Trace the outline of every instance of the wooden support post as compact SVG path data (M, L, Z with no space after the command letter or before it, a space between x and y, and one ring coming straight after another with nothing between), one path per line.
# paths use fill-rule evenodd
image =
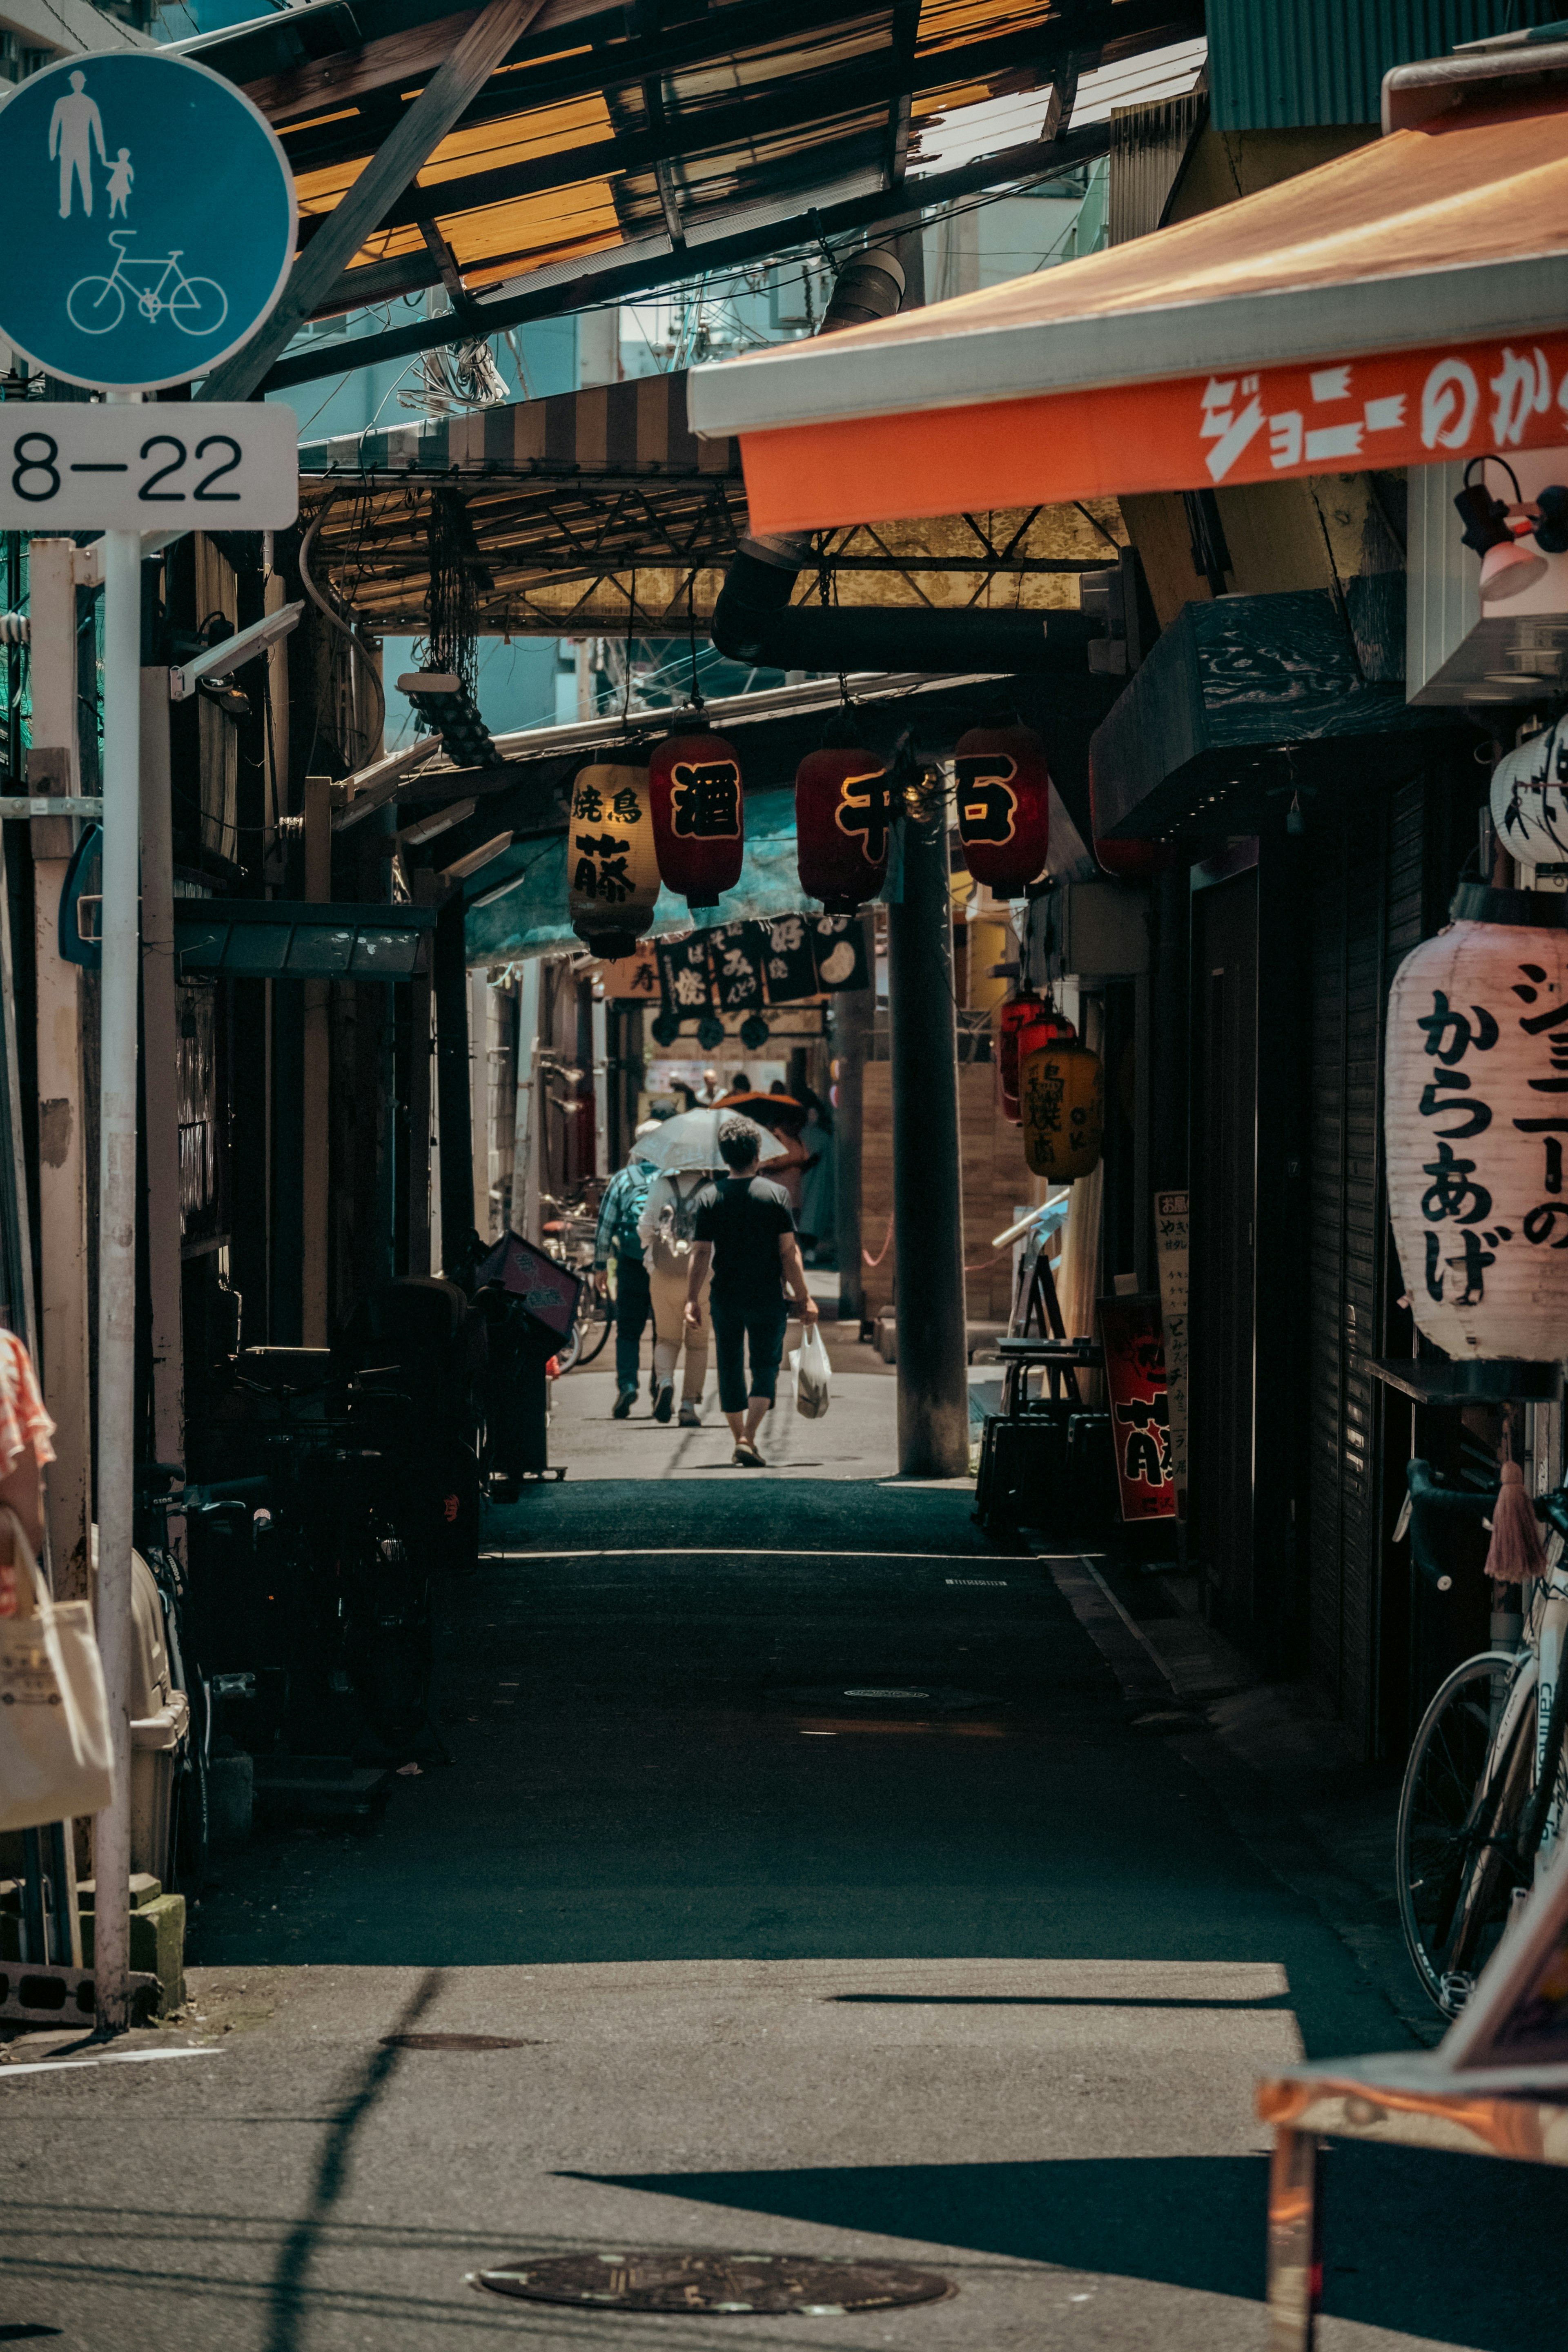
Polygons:
M330 1023L330 981L308 980L303 982L303 1104L301 1301L301 1345L323 1349L330 1344L329 1276L331 1027ZM307 902L330 902L331 887L331 779L310 775L304 782L304 896Z
M869 984L863 990L838 992L832 1000L834 1056L837 1066L837 1102L834 1114L836 1210L835 1229L838 1273L838 1320L861 1322L865 1295L861 1213L863 1126L863 1070L871 1048L876 1004L876 958L873 918L864 914L860 919Z
M407 1126L407 1273L412 1276L428 1276L432 1270L432 1223L431 1173L433 1119L433 976L428 965L432 949L426 937L426 968L414 976L410 983L409 1091ZM434 876L421 870L413 877L416 904L433 905L437 887Z
M168 667L153 666L141 672L141 771L142 1064L147 1243L150 1285L153 1454L157 1460L183 1464L184 1444L182 1316L182 1233L179 1177L178 1037L175 983ZM183 1536L183 1521L170 1525L176 1541Z
M602 1181L609 1173L609 1121L608 1007L602 997L594 999L591 1008L592 1066L591 1070L595 1123L595 1174Z
M439 1144L440 1237L442 1269L448 1278L459 1278L471 1256L474 1182L469 1077L469 1032L464 896L460 888L452 891L438 911L433 946L437 1040L436 1071Z
M1270 2168L1268 2215L1268 2352L1312 2352L1321 2289L1321 2263L1317 2182L1319 2154L1316 2136L1284 2126L1276 2129Z
M903 824L902 900L889 908L892 1112L898 1323L897 1362L900 1468L903 1475L931 1478L964 1476L969 1460L966 1324L950 883L944 804L939 792L925 819L911 814Z
M493 1239L489 1176L492 1136L491 1104L492 1094L490 1050L491 995L487 971L476 967L468 972L468 1022L470 1043L469 1086L473 1216L474 1231L487 1243Z
M537 1240L539 1206L538 1148L539 1034L542 965L538 957L524 961L520 980L514 1153L510 1214L510 1229L529 1240Z
M199 396L205 400L238 401L250 396L272 364L333 288L380 223L538 14L544 0L487 0L424 89L395 117L389 134L296 259L281 300L251 340L205 380Z
M47 1480L47 1519L54 1591L59 1599L89 1597L91 1462L86 1158L79 969L58 954L58 912L65 875L79 827L68 819L32 820L37 1010L40 1286L38 1310L41 1384L55 1426L56 1458ZM68 796L79 791L75 545L65 540L34 539L30 551L32 743L27 755L28 792Z

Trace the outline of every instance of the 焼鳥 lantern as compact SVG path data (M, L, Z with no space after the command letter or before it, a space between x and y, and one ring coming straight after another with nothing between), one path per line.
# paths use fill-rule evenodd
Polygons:
M832 914L852 915L880 890L886 876L895 804L893 782L882 760L861 745L831 745L807 754L796 771L797 870L803 890Z
M1048 855L1050 777L1044 741L1032 728L1016 724L973 728L958 740L954 757L957 826L970 874L999 897L1017 899L1043 878Z
M997 1008L994 1055L996 1104L1003 1116L1015 1123L1018 1122L1019 1041L1023 1030L1045 1011L1044 999L1027 990L1004 1003Z
M1561 720L1503 757L1493 770L1490 791L1490 812L1499 845L1520 864L1537 872L1545 867L1556 877L1568 871L1568 730Z
M1103 1074L1100 1055L1086 1048L1065 1024L1064 1033L1020 1052L1019 1098L1026 1160L1033 1174L1064 1184L1092 1171L1100 1159L1103 1118Z
M1456 902L1459 919L1406 956L1395 976L1389 1003L1385 1054L1384 1137L1390 1212L1404 1284L1418 1330L1452 1358L1560 1360L1568 1344L1568 930L1506 917L1531 908L1528 896L1470 886ZM1467 919L1467 901L1475 909L1504 919Z
M692 910L715 908L721 893L734 887L741 877L743 851L742 782L740 756L731 743L711 732L700 731L668 738L654 751L648 771L654 839L659 873L666 886L686 898Z
M651 920L660 885L649 805L647 771L639 767L592 764L580 772L573 786L566 845L569 914L575 934L607 960L628 956Z

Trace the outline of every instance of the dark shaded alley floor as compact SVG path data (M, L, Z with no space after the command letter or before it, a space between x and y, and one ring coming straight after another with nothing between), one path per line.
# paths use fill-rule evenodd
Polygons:
M728 2342L921 2352L1246 2351L1261 2345L1266 2136L1251 2109L1254 2078L1294 2055L1405 2046L1409 2036L1341 1932L1236 1832L1214 1789L1124 1693L1041 1560L997 1556L975 1537L970 1491L889 1485L881 1457L863 1475L570 1480L492 1517L493 1553L446 1608L440 1704L455 1764L396 1782L384 1822L366 1834L269 1832L230 1861L195 1919L191 2005L184 2061L0 2076L0 2341L46 2335L73 2352L153 2342L174 2352L418 2352L503 2333L542 2351L626 2342L700 2352ZM1561 2179L1476 2161L1358 2149L1329 2159L1326 2352L1531 2352L1558 2326L1551 2266L1518 2259L1568 2223ZM949 2302L853 2319L637 2318L494 2302L463 2282L491 2257L631 2244L876 2255L934 2263L960 2288ZM405 2031L500 2034L511 2046L468 2054L388 2049L382 2037Z

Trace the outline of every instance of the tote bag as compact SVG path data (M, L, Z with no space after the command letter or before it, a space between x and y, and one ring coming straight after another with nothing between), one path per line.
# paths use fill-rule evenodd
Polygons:
M110 1806L113 1792L112 1757L105 1688L88 1601L55 1602L50 1599L16 1513L0 1510L0 1528L8 1525L17 1574L18 1614L0 1621L0 1830L18 1830L94 1813Z

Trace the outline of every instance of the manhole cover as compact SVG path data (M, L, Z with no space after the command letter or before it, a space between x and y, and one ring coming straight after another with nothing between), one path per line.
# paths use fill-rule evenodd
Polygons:
M469 2284L509 2296L553 2304L660 2312L837 2315L931 2302L954 2292L949 2281L938 2273L897 2263L854 2263L791 2255L677 2253L626 2252L534 2260L525 2256L469 2275Z
M432 2032L395 2034L382 2038L382 2046L405 2050L443 2052L482 2052L541 2046L539 2041L469 2033Z

